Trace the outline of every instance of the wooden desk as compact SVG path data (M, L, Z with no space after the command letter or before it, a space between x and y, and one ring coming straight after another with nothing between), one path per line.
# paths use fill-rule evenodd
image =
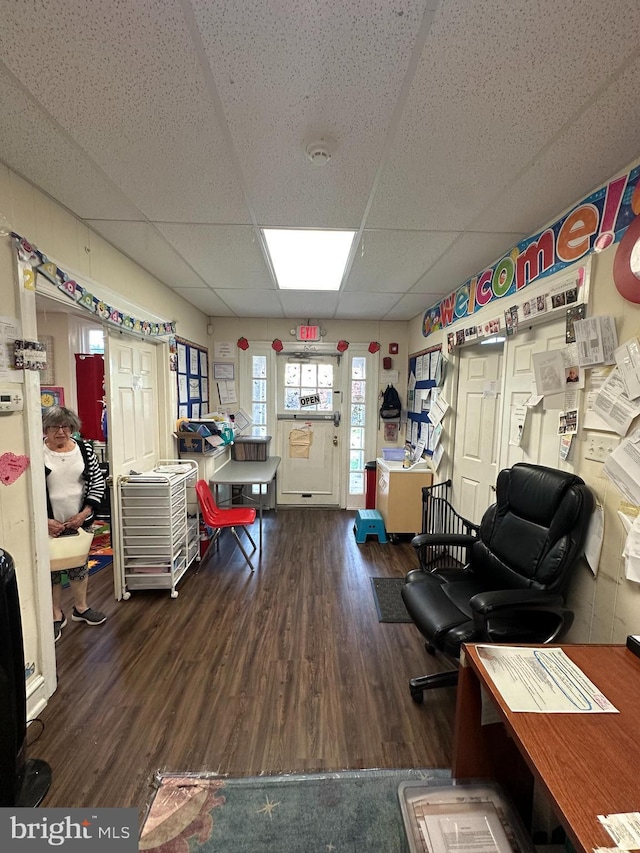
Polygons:
M515 780L517 792L522 790L514 753L521 755L530 772L540 785L578 853L591 853L596 846L615 847L614 842L598 822L596 815L640 811L640 659L623 646L601 645L561 646L567 655L619 710L618 714L511 713L480 662L474 645L464 646L458 686L452 776L457 779L488 777L496 778L511 794L511 782ZM503 722L482 727L480 723L481 702L480 689L481 683L491 696Z
M263 461L247 461L229 460L209 478L210 486L214 489L217 499L218 485L240 485L264 485L268 486L272 481L275 485L277 481L277 470L281 460L280 456L271 456ZM263 495L261 488L258 501L259 511L259 536L260 550L262 547Z

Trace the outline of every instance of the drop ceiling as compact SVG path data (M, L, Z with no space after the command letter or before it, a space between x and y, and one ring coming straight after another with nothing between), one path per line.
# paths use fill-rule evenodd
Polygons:
M0 16L0 160L72 211L91 228L209 316L408 320L422 312L640 156L640 4L635 0L440 0L10 0ZM259 227L353 228L359 233L348 272L339 294L278 292L263 254ZM321 143L332 157L321 166L305 154L309 143Z

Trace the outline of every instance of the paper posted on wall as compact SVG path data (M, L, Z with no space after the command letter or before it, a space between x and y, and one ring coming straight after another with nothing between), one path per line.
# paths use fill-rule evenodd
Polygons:
M603 468L604 473L613 483L627 500L633 505L640 506L640 429L636 429L611 452L605 461Z
M614 355L615 361L624 383L627 396L632 400L637 400L640 396L640 343L637 337L631 339L615 350Z
M626 435L634 418L640 413L640 403L630 400L626 392L626 388L621 374L617 366L611 372L602 385L593 402L593 412L611 426L613 430L622 436Z
M515 406L512 411L511 424L511 431L509 441L509 445L514 446L520 446L525 428L528 411L528 407L524 406Z
M561 350L556 350L538 353L534 353L532 357L537 395L547 396L562 393L569 387L582 388L584 384L584 373L579 367L576 346L572 344Z
M623 557L625 561L625 578L629 580L640 583L640 520L637 516L631 525L627 535L623 551Z
M607 315L600 315L593 317L574 321L573 328L578 349L579 364L583 367L589 367L601 364L610 365L614 363L614 352L618 345L617 335L614 317Z

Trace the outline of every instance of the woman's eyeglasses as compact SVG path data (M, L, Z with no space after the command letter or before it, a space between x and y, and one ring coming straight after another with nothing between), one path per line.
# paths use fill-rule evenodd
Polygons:
M61 431L68 433L72 433L72 427L69 425L61 425L57 426L53 426L47 427L47 431L54 433Z

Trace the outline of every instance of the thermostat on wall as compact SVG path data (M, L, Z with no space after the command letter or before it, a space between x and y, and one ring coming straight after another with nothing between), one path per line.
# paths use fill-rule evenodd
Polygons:
M0 389L0 413L4 413L23 410L23 395L18 389Z

